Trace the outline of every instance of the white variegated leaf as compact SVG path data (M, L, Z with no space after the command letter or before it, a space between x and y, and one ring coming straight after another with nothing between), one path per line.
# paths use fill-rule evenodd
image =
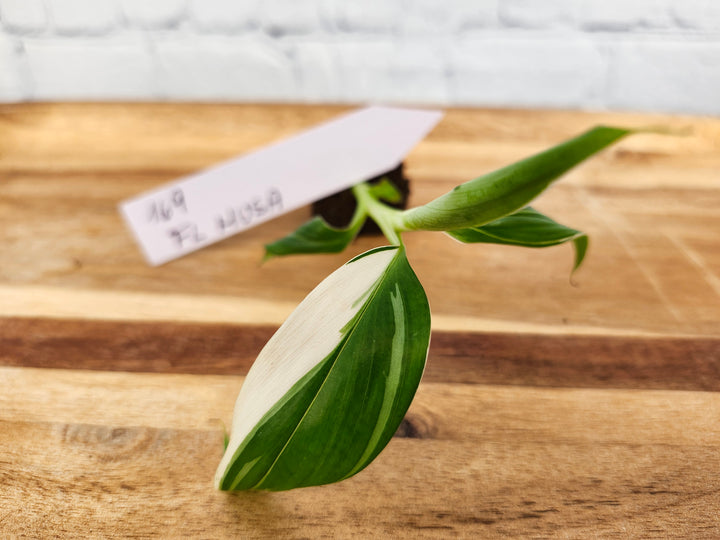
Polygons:
M230 440L216 475L216 485L221 489L257 489L278 490L329 483L351 476L369 464L391 438L409 406L423 372L430 336L430 314L424 292L408 263L403 248L393 246L373 250L357 257L333 273L308 295L266 345L248 374L236 402Z

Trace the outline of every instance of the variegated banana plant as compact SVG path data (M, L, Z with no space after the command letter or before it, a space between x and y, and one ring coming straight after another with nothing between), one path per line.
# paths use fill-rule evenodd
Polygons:
M389 183L360 184L352 188L358 204L348 227L341 229L331 227L318 216L288 236L266 246L266 258L288 254L340 252L351 243L368 217L375 221L391 244L360 254L321 282L302 302L267 343L247 375L236 402L230 438L215 477L216 486L223 490L281 490L332 483L345 479L364 469L390 441L411 403L424 370L430 338L430 311L425 293L408 262L400 234L409 231L442 231L464 243L493 243L542 248L572 241L575 248L574 271L583 262L588 242L585 234L555 222L527 205L561 175L590 156L629 134L630 130L598 126L555 147L461 185L423 206L401 211L386 205L399 195Z

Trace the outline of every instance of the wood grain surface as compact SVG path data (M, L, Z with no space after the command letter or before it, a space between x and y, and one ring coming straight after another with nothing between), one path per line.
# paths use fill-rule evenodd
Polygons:
M685 136L636 135L570 173L537 201L536 208L592 236L586 264L570 282L571 252L569 246L540 250L495 246L464 246L436 233L406 234L409 259L426 289L433 313L433 333L427 371L409 414L387 449L363 472L340 484L280 493L219 493L211 483L239 385L259 350L297 303L326 275L354 255L378 244L379 238L361 238L344 254L260 262L263 244L287 233L308 218L308 209L299 210L157 269L146 266L116 210L119 200L291 134L345 111L341 107L162 104L0 104L0 385L0 537L318 538L329 537L720 538L720 181L720 119L547 111L455 110L410 154L405 165L412 184L411 204L423 203L464 181L529 154L600 123L630 126L660 125L688 132Z

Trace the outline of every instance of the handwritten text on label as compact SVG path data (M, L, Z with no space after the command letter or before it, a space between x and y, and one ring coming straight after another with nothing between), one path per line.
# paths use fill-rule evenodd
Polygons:
M162 264L268 220L395 168L410 150L443 117L440 111L374 106L354 111L262 148L193 174L120 203L121 213L150 264Z

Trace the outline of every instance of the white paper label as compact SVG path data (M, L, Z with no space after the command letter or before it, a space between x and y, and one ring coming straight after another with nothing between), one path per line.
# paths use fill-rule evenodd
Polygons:
M134 197L121 203L120 210L151 265L158 265L196 250L397 167L412 148L433 128L443 115L440 111L418 110L375 106L358 110L256 151Z

